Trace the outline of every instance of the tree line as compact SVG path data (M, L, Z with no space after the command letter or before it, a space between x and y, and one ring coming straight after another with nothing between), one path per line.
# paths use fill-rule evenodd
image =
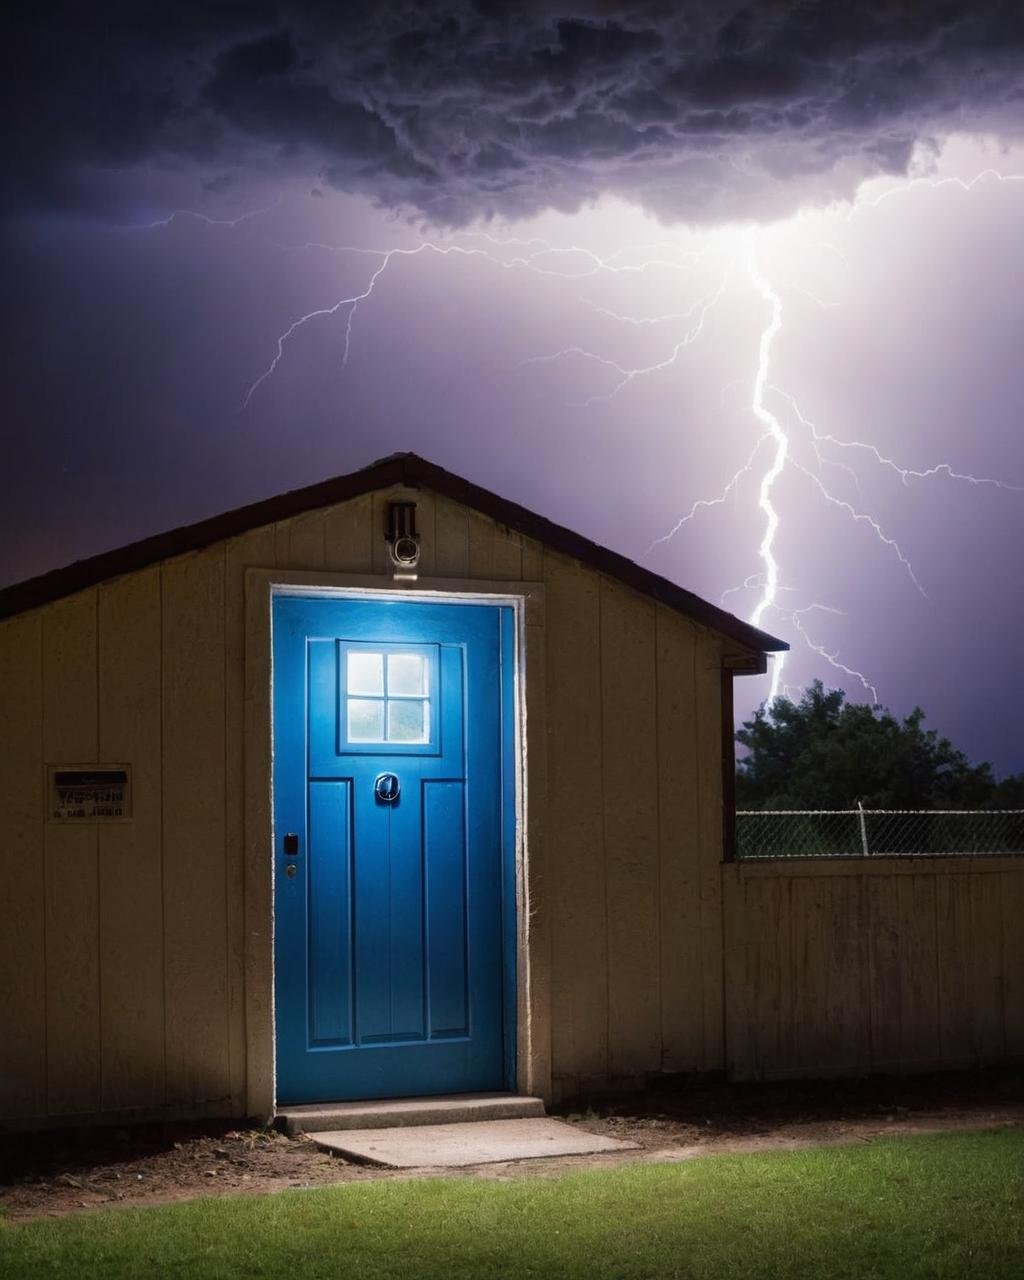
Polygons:
M741 749L737 760L736 803L738 809L849 809L859 802L870 809L1024 809L1024 772L998 781L989 763L974 764L946 738L924 727L925 713L919 706L901 721L882 706L849 702L843 690L828 689L817 679L796 702L783 696L758 709L734 735Z

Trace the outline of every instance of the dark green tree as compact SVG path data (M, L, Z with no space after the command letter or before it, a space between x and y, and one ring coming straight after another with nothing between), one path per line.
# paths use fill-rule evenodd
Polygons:
M1020 807L1024 801L1024 774L997 783L989 763L974 765L945 738L922 726L926 714L918 707L901 721L883 707L848 702L843 690L828 690L817 680L797 702L781 697L756 712L735 735L744 752L738 762L736 796L739 809L848 809L860 800L866 808L901 809Z

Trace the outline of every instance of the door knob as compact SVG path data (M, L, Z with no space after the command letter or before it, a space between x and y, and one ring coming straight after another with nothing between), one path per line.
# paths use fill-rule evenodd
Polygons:
M383 773L376 778L374 788L377 799L383 803L392 804L398 799L400 792L400 785L398 777L392 773Z

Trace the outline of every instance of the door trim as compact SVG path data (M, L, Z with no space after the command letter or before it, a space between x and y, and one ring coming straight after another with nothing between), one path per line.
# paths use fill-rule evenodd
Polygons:
M272 601L276 595L293 594L315 596L504 606L512 610L501 640L513 647L511 716L503 715L503 775L510 769L515 803L503 807L503 952L506 1016L505 1071L520 1091L550 1097L550 1015L547 1000L538 1001L533 994L548 991L547 925L532 888L531 861L539 852L539 818L544 789L543 738L528 751L528 716L543 724L544 704L543 584L536 583L430 579L398 585L379 576L251 568L245 571L245 656L244 743L245 773L245 922L244 939L247 1111L253 1117L269 1118L275 1111L275 1054L273 894L274 853L272 787L273 734L272 713Z

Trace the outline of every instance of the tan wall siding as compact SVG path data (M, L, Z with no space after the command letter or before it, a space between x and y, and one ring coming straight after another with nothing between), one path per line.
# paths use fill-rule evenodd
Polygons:
M42 613L37 611L11 620L0 629L0 818L3 824L0 871L0 1019L8 1031L0 1036L0 1113L19 1115L44 1114L47 1105L45 861L43 830L43 789L39 778L42 756Z
M552 1068L556 1095L567 1096L614 1081L630 1082L649 1072L714 1070L723 1067L721 862L721 648L718 639L673 611L638 597L619 584L548 552L543 559L547 644L548 765L547 847L552 885Z
M225 554L222 546L166 564L162 573L164 983L167 1075L166 1098L169 1105L187 1105L196 1101L229 1101L228 988L225 737L226 693L225 596Z
M103 585L99 590L98 617L99 760L132 764L135 795L133 821L98 826L100 919L99 926L100 1050L102 1074L101 1109L152 1108L163 1105L165 1085L164 1053L165 1047L162 733L162 635L161 574L157 568Z
M1024 904L1024 862L1009 860L878 860L870 862L737 865L724 868L729 1072L738 1079L915 1071L980 1065L1024 1056L1024 935L1019 925Z
M45 995L47 1055L46 1080L48 1110L57 1114L97 1110L101 1095L100 1040L98 831L95 825L45 825L44 830L44 909L46 942ZM92 590L55 604L43 614L43 679L42 740L43 760L58 762L89 762L97 759L98 739L97 640L97 590ZM37 787L42 772L37 764Z
M269 1096L269 1061L247 1061L246 1022L266 1017L271 997L269 937L245 933L245 784L270 778L266 743L245 741L245 706L266 693L246 686L244 578L248 567L375 573L388 571L382 534L388 493L379 493L277 524L117 580L0 624L0 1016L19 1033L0 1037L0 1115L8 1117L244 1113L247 1097ZM677 614L446 499L416 492L423 576L544 583L545 616L528 651L528 677L547 688L542 721L530 724L528 782L535 841L524 903L534 933L530 953L551 958L533 974L531 1071L561 1094L662 1069L689 1070L722 1066L718 640ZM130 824L60 825L43 820L45 764L131 763L134 815Z

